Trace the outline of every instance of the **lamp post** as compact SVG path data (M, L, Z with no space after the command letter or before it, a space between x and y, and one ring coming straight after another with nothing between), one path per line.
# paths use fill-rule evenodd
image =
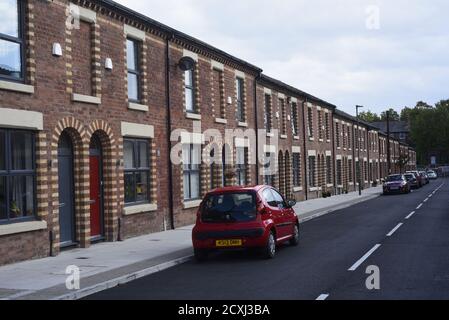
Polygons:
M356 108L357 128L356 133L357 131L357 137L358 155L358 162L357 160L358 166L358 174L359 192L359 196L363 195L362 194L362 175L360 163L360 147L361 149L360 142L360 138L359 133L360 128L359 109L363 108L363 106L361 106L357 105Z

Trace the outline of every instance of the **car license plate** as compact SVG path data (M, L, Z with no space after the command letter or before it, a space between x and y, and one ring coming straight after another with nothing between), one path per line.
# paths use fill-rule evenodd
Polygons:
M219 247L237 247L242 246L243 241L239 239L240 240L217 240L216 242L216 246Z
M390 187L391 190L399 190L399 187Z

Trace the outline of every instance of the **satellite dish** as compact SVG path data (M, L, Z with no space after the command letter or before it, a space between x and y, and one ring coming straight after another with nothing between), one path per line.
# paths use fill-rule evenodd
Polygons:
M196 62L195 61L193 58L189 57L186 56L181 58L178 64L180 69L183 71L186 71L193 70L194 67Z

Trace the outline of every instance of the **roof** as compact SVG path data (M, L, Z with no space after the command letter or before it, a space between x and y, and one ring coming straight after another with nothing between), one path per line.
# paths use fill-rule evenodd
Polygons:
M337 109L336 108L335 113L336 115L354 122L356 122L358 121L356 117L349 114L341 110ZM359 123L373 130L379 131L379 129L375 126L372 125L372 124L362 120L359 120Z
M213 53L218 56L228 60L231 60L240 65L249 69L250 69L259 74L262 72L262 69L250 63L229 54L219 49L193 37L168 26L146 16L111 0L90 0L92 1L132 19L149 26L164 34L169 39L175 39L192 44L200 49L202 49Z
M260 80L261 83L264 83L269 85L273 85L279 88L284 89L294 94L304 97L310 101L313 102L317 103L332 109L338 108L334 105L328 102L296 88L281 81L263 74L262 73Z
M410 132L410 128L408 122L406 121L390 121L390 132L393 133L406 133ZM383 121L379 122L373 122L372 125L378 128L382 131L387 132L387 123L386 121Z

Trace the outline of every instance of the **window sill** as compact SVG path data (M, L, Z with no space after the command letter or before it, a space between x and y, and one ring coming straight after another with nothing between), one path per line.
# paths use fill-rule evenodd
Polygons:
M292 139L296 140L300 140L300 137L298 136L294 136L294 138Z
M324 139L319 139L319 142L324 142Z
M238 122L238 126L240 127L244 127L247 128L248 127L248 123L244 122Z
M312 142L316 140L312 137L309 137L309 141L313 141Z
M215 122L221 124L226 124L228 123L226 119L218 118L217 119L216 117Z
M74 102L78 102L90 104L100 105L101 103L101 98L93 96L90 96L78 94L73 93L75 94L72 94L72 101Z
M187 112L186 114L186 118L188 119L197 120L201 120L202 118L202 116L198 114Z
M315 187L313 187L308 189L310 190L308 191L312 192L319 191L319 188Z
M128 109L136 111L146 112L150 111L149 110L148 106L136 103L129 103L128 108Z
M184 202L184 209L188 209L197 208L201 205L202 201L203 200L196 200L194 201L188 201Z
M280 135L280 138L282 139L286 139L289 137L286 135Z
M47 222L43 221L31 221L33 222L28 222L14 223L6 225L0 225L0 236L3 236L16 234L29 232L43 230L47 229Z
M124 208L124 215L127 216L143 213L156 211L158 210L158 206L155 204L142 204L144 205L139 205L127 207Z
M34 94L34 90L35 90L33 86L23 84L10 81L8 81L0 80L0 89L3 90L12 91L29 94Z
M272 133L268 132L267 135L267 137L271 137L270 138L274 137L274 133Z
M294 187L293 190L293 192L299 192L303 191L303 188L301 187Z
M330 188L335 186L332 184L327 184L327 188Z

